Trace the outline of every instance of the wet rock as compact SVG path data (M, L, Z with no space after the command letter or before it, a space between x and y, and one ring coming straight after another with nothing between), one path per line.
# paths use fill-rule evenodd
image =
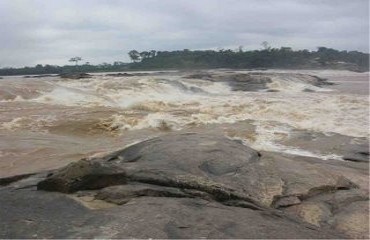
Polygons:
M230 86L233 91L254 91L267 90L268 88L266 84L273 81L267 76L259 74L235 74L237 73L222 75L214 75L207 73L198 73L185 76L185 78L191 78L200 79L217 82L226 82Z
M2 178L0 178L0 186L4 186L23 179L33 175L34 174L20 174L22 175L18 175Z
M328 81L328 79L317 77L319 76L312 75L308 75L311 77L315 79L316 81L313 82L313 85L321 87L320 86L334 85L335 83Z
M184 78L192 79L196 79L211 80L213 79L213 75L208 73L204 73L200 72L201 73L196 73L185 76Z
M25 76L22 78L39 78L52 77L56 77L56 75L46 74L42 74L44 75L39 75Z
M287 145L308 150L312 152L318 152L329 155L334 154L339 156L343 156L344 160L356 162L369 162L369 143L368 139L359 137L356 138L344 135L334 133L328 134L317 132L307 132L309 131L295 129L291 134L289 138L279 143Z
M369 162L369 158L370 158L368 150L364 150L362 151L358 151L350 153L347 153L347 154L343 156L343 159L347 161L360 162Z
M268 89L267 84L272 82L271 78L267 76L260 75L246 74L237 74L226 77L225 81L230 85L233 91L257 91L264 90Z
M107 74L104 76L119 77L129 77L136 76L134 74L124 73L116 73L112 74Z
M269 86L270 83L273 83L273 79L280 81L283 79L290 81L294 81L313 86L317 87L321 87L334 84L325 79L315 76L311 75L299 74L276 73L254 72L244 73L226 72L223 74L212 74L205 72L198 72L200 73L191 74L183 77L188 78L200 79L215 82L224 82L230 86L233 91L241 91L254 92L258 91L271 92L275 92L279 90L275 89L271 89ZM315 92L311 89L307 88L302 90L305 92Z
M85 73L65 73L57 75L62 78L73 79L89 78L93 77L92 76L92 75Z
M315 91L311 89L307 89L307 88L302 91L304 92L315 92Z

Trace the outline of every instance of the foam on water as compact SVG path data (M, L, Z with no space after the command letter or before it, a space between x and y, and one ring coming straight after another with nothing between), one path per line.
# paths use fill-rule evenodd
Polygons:
M282 140L288 138L293 129L287 125L283 125L275 123L267 122L255 122L256 128L256 137L254 141L249 141L246 139L240 139L245 143L250 146L256 149L268 151L285 153L295 155L310 157L319 158L325 160L332 159L339 160L343 160L342 156L334 154L322 154L319 152L313 152L298 148L284 145L277 143L277 141Z
M89 108L99 106L111 107L127 111L127 110L147 112L146 114L157 113L159 117L176 124L171 124L179 127L188 124L227 123L250 119L260 121L275 121L285 123L297 128L323 132L333 132L353 136L361 136L368 137L368 99L364 96L333 94L322 94L318 92L301 92L306 89L325 91L325 89L310 85L310 76L305 75L292 77L283 77L279 76L273 77L269 88L281 91L277 93L247 92L233 92L226 83L191 79L183 79L177 76L168 76L164 79L147 76L126 78L97 77L90 79L54 81L54 88L35 98L29 99L16 99L12 101L25 101L56 105L85 107ZM152 127L152 122L148 120L153 116L149 115L145 118L137 120L137 125L130 125L132 129ZM187 111L185 117L173 112ZM131 128L125 125L124 129Z
M297 78L296 78L289 76L283 76L285 77L277 76L272 78L272 83L268 83L267 86L272 90L276 90L280 92L291 93L295 92L296 93L305 91L320 92L330 92L334 90L318 87L308 83L311 77L307 75L302 75L300 79L302 81L297 81Z
M17 117L8 122L4 122L0 124L0 129L13 130L24 130L26 129L32 131L43 132L47 132L46 128L44 127L49 127L53 125L53 124L57 119L55 116L51 115L46 115L48 116L44 116L22 117Z
M70 80L37 80L37 84L32 84L33 79L27 79L27 84L30 94L23 89L21 80L8 86L6 94L11 91L12 97L7 99L2 103L32 103L45 105L45 114L52 115L53 109L60 107L78 107L82 114L88 109L99 107L114 109L117 113L103 117L99 117L100 127L123 134L125 131L152 128L164 130L178 130L188 126L219 123L233 123L245 120L253 120L256 124L256 140L252 142L247 139L243 139L256 149L289 153L299 155L317 157L324 159L340 159L340 156L330 155L324 155L282 145L277 143L280 137L289 137L290 128L301 129L326 133L337 133L357 137L369 137L369 100L367 96L353 95L347 95L339 93L324 93L331 90L312 85L314 78L308 75L300 74L278 74L271 77L272 82L266 86L271 90L276 90L280 92L252 92L232 91L231 87L225 82L216 82L197 79L188 79L173 75L165 76L118 77L96 76L90 79ZM22 116L2 123L0 128L10 130L50 126L59 119L53 119L31 118ZM277 122L277 126L270 123ZM309 90L314 92L304 92Z

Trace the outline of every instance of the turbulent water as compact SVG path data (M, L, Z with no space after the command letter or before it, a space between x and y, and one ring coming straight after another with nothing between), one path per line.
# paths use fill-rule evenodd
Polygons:
M340 160L342 156L332 152L308 149L283 143L288 141L292 134L298 131L328 136L339 135L349 136L352 140L369 138L369 122L368 73L356 73L344 71L267 71L259 72L215 70L196 74L189 72L150 72L129 76L108 76L104 74L95 74L91 78L77 79L64 79L57 77L34 78L6 77L0 80L0 176L5 176L54 168L83 157L91 156L120 148L128 144L171 131L219 131L232 138L238 139L258 150L281 152L327 159L331 158ZM248 74L257 80L253 84L252 90L235 88L235 84L243 87L248 84L249 79L243 79L243 74ZM336 85L319 85L315 76L326 78ZM236 75L240 76L234 85L229 80Z

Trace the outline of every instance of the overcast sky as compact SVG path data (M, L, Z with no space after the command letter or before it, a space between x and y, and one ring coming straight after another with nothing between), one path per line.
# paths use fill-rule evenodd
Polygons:
M325 46L343 50L356 50L369 52L369 0L104 0L22 0L0 0L0 67L15 66L33 66L37 64L51 64L66 65L70 57L81 56L84 60L93 63L120 61L129 61L127 54L128 50L136 49L140 51L153 49L160 50L237 48L241 44L245 50L261 48L261 42L266 41L273 47L288 46L298 49L306 49L315 50L317 46Z

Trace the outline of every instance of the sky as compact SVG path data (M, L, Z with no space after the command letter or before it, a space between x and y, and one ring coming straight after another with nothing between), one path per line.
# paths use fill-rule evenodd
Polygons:
M32 66L39 64L66 65L71 57L78 56L93 64L118 61L129 62L127 52L133 49L140 51L149 50L176 50L189 49L193 50L230 48L235 49L240 45L245 50L262 49L261 42L266 41L273 47L287 46L296 49L316 50L319 45L342 50L353 50L369 52L369 0L41 0L0 0L0 67L13 67Z

